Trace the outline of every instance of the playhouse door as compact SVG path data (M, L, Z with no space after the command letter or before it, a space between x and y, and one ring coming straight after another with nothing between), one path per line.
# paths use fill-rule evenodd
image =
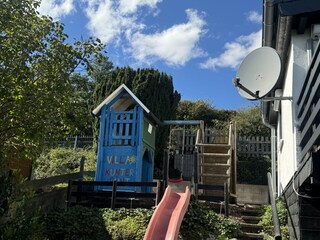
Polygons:
M152 174L153 174L152 167L152 161L150 152L146 150L143 156L142 163L142 182L151 182L153 177ZM151 187L143 187L142 190L144 192L151 192Z

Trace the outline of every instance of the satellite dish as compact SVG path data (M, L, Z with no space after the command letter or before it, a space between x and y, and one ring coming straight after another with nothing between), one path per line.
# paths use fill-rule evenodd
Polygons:
M236 80L235 78L234 83L240 95L245 98L250 100L254 100L262 98L268 94L272 90L276 84L279 78L281 70L281 62L280 58L278 54L273 48L269 47L261 47L251 52L243 61L240 66L238 70Z

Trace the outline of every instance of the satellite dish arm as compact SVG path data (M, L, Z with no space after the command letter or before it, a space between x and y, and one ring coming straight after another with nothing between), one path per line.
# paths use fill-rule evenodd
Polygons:
M253 97L257 99L260 99L259 95L259 91L258 91L255 93L254 93L245 87L240 83L240 77L239 79L238 77L234 79L233 82L235 86L241 89Z

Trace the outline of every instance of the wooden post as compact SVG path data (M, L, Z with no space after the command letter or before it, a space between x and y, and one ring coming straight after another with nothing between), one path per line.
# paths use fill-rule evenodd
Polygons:
M225 210L225 217L229 217L229 194L228 183L226 183L228 182L224 183L224 194Z
M194 171L193 176L194 174L193 180L194 178L194 193L197 201L198 197L198 180L199 182L198 175L198 149L196 148L194 152Z
M232 149L231 156L231 175L230 188L230 192L232 195L232 202L236 202L236 194L237 176L237 141L236 122L233 122L232 127L232 144L231 151Z
M168 166L169 168L168 164L169 154L167 149L164 150L163 163L163 177L164 189L167 185L168 175Z
M115 180L113 180L112 194L111 203L111 209L115 209L116 199L117 185L117 181Z
M156 196L155 206L157 206L159 203L161 199L161 181L159 180L157 180Z
M83 180L84 174L84 168L85 158L86 157L82 156L80 162L80 169L79 174L80 172L80 179Z
M68 181L67 196L67 201L66 199L67 203L67 207L70 207L71 194L72 184L73 181L71 180Z
M77 187L77 195L76 200L77 204L79 202L81 202L82 198L82 193L81 195L82 191L82 184L79 184ZM81 180L80 181L81 183Z

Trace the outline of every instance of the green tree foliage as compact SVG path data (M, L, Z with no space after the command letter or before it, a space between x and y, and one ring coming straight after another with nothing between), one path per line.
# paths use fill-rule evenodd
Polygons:
M87 41L77 41L72 45L66 42L67 36L63 31L63 25L45 16L39 16L36 11L40 1L34 0L5 0L1 2L0 15L0 109L0 155L5 158L11 158L15 154L20 154L19 159L23 155L30 158L30 154L38 148L39 144L44 143L44 139L49 139L57 135L70 132L71 128L68 121L68 111L73 98L73 88L69 81L69 77L81 63L86 69L89 65L89 60L92 55L103 48L102 44L91 38Z
M175 119L176 110L180 99L180 94L174 90L172 77L164 73L154 69L139 69L135 70L129 67L122 68L116 68L106 75L104 80L98 81L94 91L94 107L101 103L104 99L123 83L151 110L151 112L161 120L166 120ZM162 161L161 155L166 145L168 134L167 129L162 128L158 128L156 138L156 165L159 167ZM98 128L98 123L95 127L95 136L97 136Z
M177 110L177 119L190 120L202 120L205 122L205 126L211 128L209 127L214 127L218 128L225 127L231 119L235 112L230 110L222 110L214 108L208 101L198 100L193 102L188 100L184 100L179 103Z
M267 174L268 171L269 173L271 166L271 162L270 157L266 156L262 157L256 157L238 156L237 167L237 182L243 184L268 185Z
M34 175L36 179L45 178L58 175L62 175L77 172L79 172L80 168L80 161L81 157L85 157L85 162L84 171L94 171L96 167L96 155L93 150L79 149L66 148L58 147L60 148L55 148L48 151L43 152L35 162L34 167Z
M73 93L70 97L71 103L68 108L66 113L66 117L67 125L70 126L70 133L74 135L92 135L92 127L94 118L91 113L93 107L92 96L94 88L95 83L86 75L82 75L78 73L74 73L70 78L70 82L72 87Z
M237 128L239 135L243 136L252 137L259 136L263 136L265 137L270 136L270 129L263 124L262 120L262 116L261 109L259 106L255 105L255 106L243 108L242 109L237 111L236 114L233 119L237 124Z

